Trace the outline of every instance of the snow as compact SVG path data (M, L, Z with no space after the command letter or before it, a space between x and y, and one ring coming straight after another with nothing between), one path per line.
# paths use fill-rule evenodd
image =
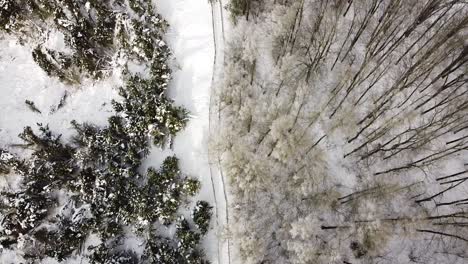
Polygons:
M13 147L12 144L21 144L18 134L22 132L25 126L30 126L36 131L36 123L48 124L53 132L62 134L67 140L74 132L70 123L73 119L79 122L88 122L103 126L107 124L107 119L113 112L110 102L118 97L116 86L120 86L120 76L116 74L102 81L83 80L80 85L68 86L62 83L56 78L49 77L34 61L31 54L32 47L25 45L20 45L14 37L4 35L0 40L0 79L2 94L0 98L0 107L2 111L0 118L0 145L14 153L22 154L22 148ZM4 250L0 255L0 263L10 264L25 262L17 253L10 250ZM57 32L52 32L47 41L48 47L59 48L64 47L63 35ZM20 178L13 176L1 178L0 188L17 188ZM31 100L41 113L34 112L25 104L25 100ZM67 97L64 104L60 109L53 111L57 106L66 93ZM43 264L59 263L50 259L43 259ZM85 263L78 259L71 259L66 263Z
M208 151L210 100L213 72L213 61L215 53L215 47L213 39L212 11L209 2L205 0L156 0L157 12L168 21L170 28L166 35L166 40L174 55L175 59L172 66L173 71L173 78L170 85L168 96L174 100L176 105L180 105L190 111L190 120L186 128L176 136L171 149L161 149L154 147L146 160L143 164L143 168L152 167L158 167L167 156L176 155L180 160L180 167L182 172L190 176L198 178L202 184L202 190L195 199L207 200L214 208L211 229L205 238L204 245L208 260L212 263L227 263L224 243L219 249L218 244L223 242L217 240L223 228L221 211L226 210L221 202L222 198L222 185L218 171L210 168Z
M166 156L175 154L180 158L182 171L194 175L203 175L208 173L208 164L206 144L208 129L208 122L209 100L211 84L212 66L210 59L213 55L213 45L211 37L211 23L209 5L203 1L171 1L160 0L155 3L159 7L158 11L171 25L166 36L175 58L173 62L173 77L169 89L168 96L175 101L175 105L181 105L190 111L190 120L185 130L178 134L174 142L172 150L168 149L162 150L155 147L144 165L156 167L161 164ZM199 16L204 13L208 16Z
M70 123L74 119L79 122L89 122L100 125L105 125L112 112L110 101L118 96L116 88L119 84L119 76L96 82L89 80L84 80L82 84L70 87L62 83L56 78L49 77L34 61L31 54L32 47L20 45L15 38L7 36L0 41L0 82L2 86L2 95L0 99L0 107L3 113L0 117L0 144L4 146L12 143L21 143L17 136L26 125L36 129L36 123L49 124L52 131L63 134L66 139L74 133ZM66 92L68 96L63 107L52 114L51 109L56 107ZM25 99L32 101L42 114L31 111L25 103ZM62 40L59 36L50 38L55 40L60 44ZM17 152L19 148L12 148L11 152Z

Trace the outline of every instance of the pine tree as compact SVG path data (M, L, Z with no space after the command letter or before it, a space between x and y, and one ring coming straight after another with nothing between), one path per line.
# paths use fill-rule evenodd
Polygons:
M212 214L211 210L212 210L213 207L209 205L209 203L205 201L197 201L195 208L193 209L192 216L193 219L195 224L202 234L206 234L207 233L211 218Z
M71 256L81 254L84 242L92 234L97 236L101 242L98 246L87 248L90 263L122 264L131 263L206 263L203 252L199 246L202 234L189 225L187 220L178 217L178 209L200 190L200 183L196 179L185 177L180 171L177 157L167 157L160 169L149 169L144 175L139 172L140 165L149 152L148 140L159 146L167 144L187 123L187 111L173 104L165 95L171 75L167 62L171 54L161 36L169 25L155 13L151 3L139 0L124 1L70 0L0 0L0 30L17 35L19 39L27 42L30 37L41 36L41 29L53 28L64 34L67 47L72 50L70 55L40 46L35 47L32 52L34 60L47 74L67 83L79 82L82 75L98 79L104 77L114 54L147 66L150 77L144 77L124 70L124 84L119 90L121 100L112 102L116 114L110 117L106 126L100 127L91 124L72 121L72 125L76 132L71 142L64 142L60 135L55 135L48 127L39 124L38 132L27 126L19 136L32 151L31 158L22 160L0 148L0 173L15 173L22 177L20 189L7 191L1 194L0 213L4 218L0 226L0 243L4 248L17 249L21 238L21 248L27 261L37 262L48 256L61 262ZM121 245L125 240L128 227L146 243L143 257L130 250L122 250ZM161 237L153 226L177 225L176 235L172 237ZM206 230L209 221L208 205L204 205L203 214L198 221ZM28 27L28 22L34 22L37 28Z

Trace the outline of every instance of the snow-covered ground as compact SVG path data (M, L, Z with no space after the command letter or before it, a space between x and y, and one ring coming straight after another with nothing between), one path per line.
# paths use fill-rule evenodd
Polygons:
M103 126L112 112L111 99L118 97L116 88L121 83L118 75L100 82L85 80L82 84L70 87L60 82L58 78L50 78L33 60L30 47L19 44L15 37L7 37L0 41L0 81L1 87L0 106L2 113L0 117L0 144L4 146L14 142L21 143L17 135L22 132L25 125L36 129L36 123L49 124L52 131L62 134L66 138L74 132L69 122L74 119L79 122L89 122ZM25 103L26 100L32 101L41 113L31 111ZM64 104L60 109L53 111L58 105L65 94L68 94ZM14 152L19 150L16 148L10 148Z
M164 149L154 148L142 167L158 167L166 156L175 154L180 160L180 165L183 172L199 179L202 183L202 189L197 199L202 199L210 202L214 207L213 212L212 229L206 237L204 244L208 259L213 263L228 263L227 242L220 238L226 224L224 188L218 168L215 163L211 164L208 149L208 142L210 131L210 97L215 69L222 65L222 44L221 10L218 2L214 4L214 13L210 3L206 0L156 0L157 11L167 20L170 25L166 38L176 60L172 64L174 72L168 95L177 103L190 111L190 120L186 128L176 136L172 149Z
M18 137L25 126L31 126L35 131L37 128L36 123L48 124L53 132L62 134L63 138L67 139L76 132L69 123L74 120L80 123L87 122L103 126L107 124L107 119L113 112L110 101L118 97L117 89L121 84L121 78L117 74L102 81L83 80L82 84L69 87L56 78L51 78L36 64L31 55L31 47L27 45L20 45L16 38L6 36L0 42L0 81L1 87L0 106L1 110L0 119L0 145L14 153L23 154L23 148L14 145L23 143ZM14 251L3 251L0 255L0 263L9 264L24 263L23 259ZM12 177L0 177L0 189L7 188L15 188L20 178ZM40 113L32 111L25 102L27 100L32 101ZM58 36L52 37L50 41L54 41L53 45L64 41ZM58 263L47 258L41 262L47 264ZM66 96L62 107L56 109L65 94ZM67 262L70 263L81 263L77 259Z

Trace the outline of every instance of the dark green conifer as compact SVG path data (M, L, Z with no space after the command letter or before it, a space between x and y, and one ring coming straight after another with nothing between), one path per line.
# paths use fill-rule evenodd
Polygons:
M102 241L99 245L88 249L90 263L122 264L127 263L206 263L199 242L209 222L207 212L197 220L201 233L192 229L186 220L176 221L179 208L201 188L197 180L183 176L176 157L168 157L159 169L150 169L143 176L138 169L149 152L149 139L159 146L165 146L187 123L187 110L174 105L165 95L171 75L167 62L171 54L162 37L168 24L154 12L150 2L138 0L125 1L71 0L0 0L0 7L9 6L0 10L0 31L13 32L26 42L29 35L40 34L31 28L21 28L26 21L34 21L39 28L58 30L64 34L66 43L71 52L66 54L39 46L33 49L33 57L37 64L49 74L65 82L77 82L83 74L95 78L103 77L114 55L119 52L129 59L147 66L149 76L144 78L137 74L126 71L125 83L120 90L121 100L113 103L116 114L110 117L106 126L102 127L73 121L72 125L76 132L71 143L66 143L46 126L39 124L38 132L27 126L19 136L32 152L29 159L22 161L5 150L0 149L0 173L13 173L22 176L20 189L1 193L0 212L3 217L0 230L0 244L5 248L15 249L19 237L23 238L24 257L34 263L48 256L61 261L71 256L81 254L84 242L92 233ZM121 249L129 228L146 243L144 256L138 256L135 252ZM153 226L177 225L176 236L163 238Z

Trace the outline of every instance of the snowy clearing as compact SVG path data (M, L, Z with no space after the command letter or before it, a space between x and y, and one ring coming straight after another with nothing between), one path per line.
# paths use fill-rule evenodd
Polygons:
M118 97L116 89L121 83L119 76L104 81L98 82L87 80L71 89L57 79L48 77L33 60L30 52L31 47L20 45L15 38L11 37L0 41L0 82L2 86L2 96L0 96L0 103L3 113L0 117L0 141L3 146L20 141L17 137L26 125L33 125L38 122L50 125L51 129L63 134L67 138L72 132L70 121L74 119L80 122L88 121L102 126L113 111L109 101ZM41 113L31 111L25 103L26 99L32 101ZM66 103L59 110L54 110L65 94L67 94Z

